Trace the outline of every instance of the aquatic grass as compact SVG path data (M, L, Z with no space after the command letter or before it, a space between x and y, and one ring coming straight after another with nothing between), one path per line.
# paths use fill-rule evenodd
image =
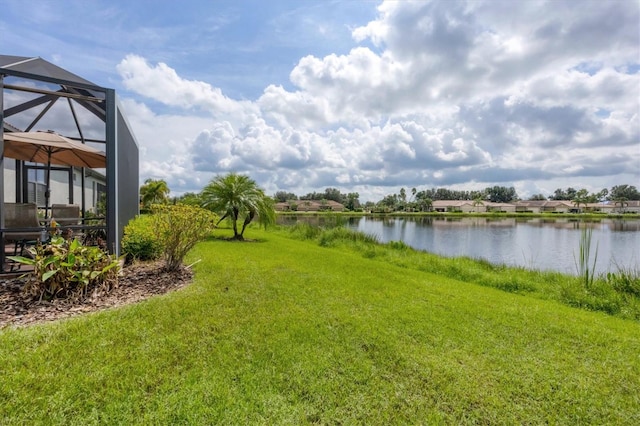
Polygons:
M323 231L318 237L319 245L325 247L332 246L343 243L351 243L367 245L374 244L378 244L379 240L376 236L348 229L344 227L334 227Z
M640 269L631 267L626 268L616 264L616 271L607 273L606 278L607 282L618 292L640 298Z
M578 256L577 260L574 258L578 275L582 280L584 286L587 290L593 285L593 281L595 277L595 269L598 253L598 245L596 245L593 260L591 259L592 239L592 228L584 227L581 230L581 235L580 239Z
M312 225L307 222L299 221L294 225L285 227L287 230L290 236L301 240L316 239L322 232L322 228Z

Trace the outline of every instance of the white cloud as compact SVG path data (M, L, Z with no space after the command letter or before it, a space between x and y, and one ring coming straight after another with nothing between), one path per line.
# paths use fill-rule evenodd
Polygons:
M205 82L185 79L179 76L175 70L163 63L159 63L155 66L151 66L144 58L137 55L129 54L118 64L117 69L121 76L124 86L128 89L143 96L167 105L179 107L188 110L198 108L206 111L215 116L224 116L228 115L237 116L248 113L256 109L248 102L236 101L224 96L221 90Z
M588 8L574 8L572 2L432 2L390 1L380 4L378 18L351 31L356 44L346 54L304 55L290 71L291 90L282 82L270 83L256 101L235 101L207 82L186 79L163 62L153 65L141 56L127 55L118 66L125 88L172 108L172 114L153 113L150 106L132 102L134 129L144 136L145 174L160 167L170 180L176 175L183 190L209 175L234 170L255 176L269 190L288 190L302 194L329 186L362 192L365 199L385 194L385 188L449 185L503 185L532 190L546 188L545 181L597 187L630 182L615 179L638 179L640 128L639 116L638 6L626 1L590 3ZM147 140L153 137L169 141L158 148ZM192 118L193 111L204 112L208 118ZM617 167L604 164L604 157ZM158 152L167 156L159 161Z

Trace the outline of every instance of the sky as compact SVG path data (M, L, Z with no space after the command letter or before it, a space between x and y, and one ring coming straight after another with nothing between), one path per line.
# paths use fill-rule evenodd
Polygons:
M522 198L539 193L550 195L558 188L586 188L592 192L622 184L640 185L640 3L635 0L472 1L266 0L167 1L157 0L64 0L0 0L0 54L43 58L98 85L115 89L140 147L140 183L149 178L166 180L173 196L201 190L213 177L233 171L251 176L270 196L281 190L301 195L330 188L359 193L361 201L377 201L404 188L476 190L495 185L513 187Z

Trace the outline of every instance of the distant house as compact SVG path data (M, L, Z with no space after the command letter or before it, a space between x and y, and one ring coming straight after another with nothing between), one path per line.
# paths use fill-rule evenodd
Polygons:
M625 207L626 211L629 212L633 213L640 214L640 200L636 200L634 201L630 201L626 202L628 203Z
M279 202L275 204L274 209L277 211L290 211L291 209L291 205L287 202Z
M612 204L600 203L588 203L585 205L581 205L583 206L585 211L591 213L613 213L615 208L616 207Z
M528 200L524 201L519 201L514 203L516 212L527 213L563 213L576 212L577 208L572 201L566 200Z
M483 202L483 204L487 212L501 212L510 213L516 211L516 204L506 203Z
M464 212L464 213L485 211L484 205L480 205L474 206L473 203L475 202L468 200L435 200L432 204L433 211L440 212Z
M509 203L498 203L486 201L478 202L471 200L435 200L432 205L432 209L437 212L454 212L469 213L500 212L516 212L516 205Z
M612 201L605 205L601 205L602 210L613 214L626 213L640 214L640 201L636 200L631 200L629 201L625 201L623 205L620 202L616 203Z
M341 212L345 210L345 206L343 204L330 200L288 200L290 201L275 203L275 211L288 211L311 212L330 211Z

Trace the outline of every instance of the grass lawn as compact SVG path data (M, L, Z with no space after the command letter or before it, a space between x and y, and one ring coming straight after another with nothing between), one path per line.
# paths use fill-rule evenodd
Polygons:
M198 245L190 254L188 263L198 259L194 284L182 290L132 306L45 325L0 331L0 424L4 424L435 424L640 424L640 323L568 307L553 301L509 293L407 267L350 250L318 246L315 242L294 240L281 233L249 229L246 235L259 241L243 243L211 239Z

